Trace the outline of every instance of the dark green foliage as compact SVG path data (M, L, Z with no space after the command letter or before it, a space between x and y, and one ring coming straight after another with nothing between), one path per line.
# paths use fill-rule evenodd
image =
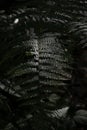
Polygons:
M0 84L0 91L1 95L0 99L0 130L35 130L72 130L76 127L75 121L71 115L72 111L77 111L75 108L77 104L74 103L74 97L72 92L73 86L76 80L72 81L73 77L75 71L76 74L75 66L74 64L79 62L75 59L75 55L74 53L80 46L84 48L86 41L82 41L82 38L86 37L86 23L82 21L86 15L85 10L86 12L86 7L85 2L81 1L77 2L75 0L69 1L65 0L59 1L53 1L51 0L47 2L43 0L42 2L38 1L23 2L21 3L14 0L14 6L10 5L8 9L7 6L5 10L0 12ZM69 111L63 111L63 108L58 114L60 118L57 119L56 116L51 117L51 113L55 114L55 110L60 109L69 105ZM63 112L67 115L63 118L60 116ZM79 37L80 34L83 37ZM73 92L76 93L76 89ZM75 44L76 37L77 40ZM72 96L72 101L70 100ZM5 109L2 108L5 107Z

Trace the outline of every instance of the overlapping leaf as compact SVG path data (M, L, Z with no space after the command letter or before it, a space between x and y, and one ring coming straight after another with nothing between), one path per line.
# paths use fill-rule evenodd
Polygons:
M54 1L44 2L41 3L45 3L40 8L34 4L32 8L28 5L29 9L25 6L13 8L7 15L5 12L1 12L0 21L0 31L1 35L0 42L0 77L1 85L5 85L4 92L5 90L4 96L8 98L9 106L13 114L11 117L15 119L11 122L10 120L5 129L18 129L18 130L22 129L41 130L46 129L44 130L58 129L55 124L51 118L47 116L47 112L63 107L68 104L69 100L66 96L70 94L68 90L70 84L69 84L71 77L71 71L72 71L70 66L72 62L70 51L68 51L69 47L68 42L73 43L69 39L67 35L67 24L75 19L75 17L77 21L83 18L86 14L82 13L87 10L82 1L77 2L73 1L64 1L57 3L55 0L53 5L52 2ZM9 97L10 93L13 98ZM57 96L53 99L53 95Z

